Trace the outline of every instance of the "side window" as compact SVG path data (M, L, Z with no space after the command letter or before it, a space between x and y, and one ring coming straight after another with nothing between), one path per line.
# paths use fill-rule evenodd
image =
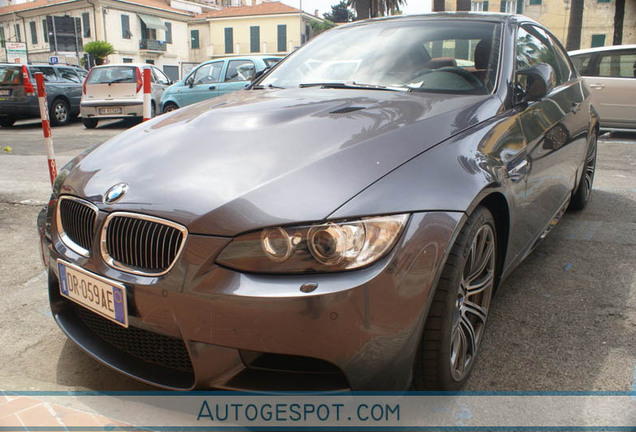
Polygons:
M155 81L161 84L165 84L166 85L168 84L170 80L168 78L163 72L156 68L152 68L153 74L155 77Z
M575 67L581 75L586 76L592 76L594 75L592 70L590 70L592 54L583 54L581 55L572 56L571 59Z
M566 82L573 78L574 78L575 74L569 61L567 55L559 44L557 43L552 35L549 35L550 42L555 53L557 62L561 71L561 76L564 82Z
M524 26L519 28L517 37L516 52L516 71L520 71L541 63L549 64L553 68L557 78L557 86L565 81L562 77L561 70L554 51L549 44L549 40L545 39L535 32L536 29Z
M88 73L89 72L84 69L75 69L76 72L79 76L82 82L83 82L88 74Z
M197 69L194 75L194 85L216 83L220 82L220 77L223 63L222 61L204 65Z
M58 68L58 72L60 76L60 81L63 82L70 83L68 82L75 83L81 83L82 81L75 71L76 70L74 70L70 68Z
M599 64L599 76L602 77L631 78L636 78L636 52L610 53L602 54Z
M225 82L231 82L250 81L255 73L255 67L253 62L249 60L231 60L229 62L225 78Z
M30 66L30 71L32 76L39 72L43 74L45 82L58 82L57 76L53 67L41 66Z

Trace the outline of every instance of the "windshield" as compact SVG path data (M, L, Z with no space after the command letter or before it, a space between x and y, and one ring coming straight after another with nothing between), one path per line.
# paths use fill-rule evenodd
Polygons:
M136 66L111 66L109 67L104 67L94 68L91 72L87 80L87 84L125 83L137 83Z
M22 70L21 66L14 66L0 65L0 84L22 84Z
M335 29L317 38L291 55L259 84L266 86L288 88L322 83L327 84L348 83L352 89L364 86L380 88L399 87L414 91L477 94L491 93L495 84L499 56L500 24L490 22L450 20L395 21L379 22Z

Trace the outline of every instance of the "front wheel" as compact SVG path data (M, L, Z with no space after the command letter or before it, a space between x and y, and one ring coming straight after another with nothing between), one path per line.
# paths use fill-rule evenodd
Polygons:
M478 207L471 215L460 232L444 267L426 323L416 357L413 370L413 387L418 390L458 390L465 384L474 366L483 337L495 283L497 252L497 243L495 223L492 214L484 207Z
M51 107L50 114L50 121L52 125L56 126L60 126L65 125L69 123L71 117L68 103L62 99L55 99Z
M164 106L163 111L163 113L167 113L175 110L179 108L178 107L176 104L172 103L168 103Z
M590 138L584 166L584 171L580 182L572 197L569 208L573 210L581 210L585 208L591 196L595 171L597 152L597 138L596 133L593 133Z

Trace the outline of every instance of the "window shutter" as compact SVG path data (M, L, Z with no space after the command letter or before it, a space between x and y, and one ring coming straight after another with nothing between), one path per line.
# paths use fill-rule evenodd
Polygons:
M286 25L282 24L284 25L278 25L277 30L278 28L277 51L280 52L284 52L288 49L286 49L287 41L287 32Z
M260 27L258 26L251 26L250 29L250 52L255 53L260 52Z
M226 54L233 53L233 45L234 47L233 38L233 28L226 28L224 29L225 35L225 52Z
M131 38L130 27L130 23L129 16L127 15L121 15L121 22L122 38L126 39L130 39Z
M489 3L488 1L483 1L483 11L488 11Z
M83 36L86 37L90 37L91 35L90 21L90 17L89 13L82 13L82 18Z
M35 45L38 43L37 35L36 24L33 20L31 23L30 21L30 28L31 34L32 44Z
M501 0L500 7L500 12L506 12L506 4L507 0Z
M199 47L199 30L191 30L191 48L194 49L198 49Z
M522 14L523 12L524 0L517 0L516 9L516 13L518 14Z
M165 40L166 44L172 44L172 26L170 22L165 22L165 28L166 26L165 35Z

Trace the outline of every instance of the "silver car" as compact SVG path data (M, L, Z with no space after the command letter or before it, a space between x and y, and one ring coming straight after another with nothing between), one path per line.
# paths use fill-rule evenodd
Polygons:
M575 51L569 53L574 64L590 87L596 102L594 105L600 117L600 123L601 129L609 130L636 129L636 82L636 45L621 45L617 46L602 47Z
M87 128L95 128L100 119L123 118L141 118L143 114L143 70L150 69L152 74L151 95L151 116L155 116L164 90L173 83L161 70L154 66L147 64L111 64L92 68L84 83L80 107L83 124Z

